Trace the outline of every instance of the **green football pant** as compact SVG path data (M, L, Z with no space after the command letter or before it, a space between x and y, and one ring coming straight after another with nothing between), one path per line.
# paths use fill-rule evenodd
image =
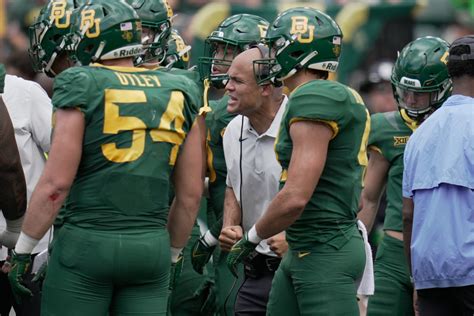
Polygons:
M205 270L203 275L199 274L193 269L191 261L191 248L195 241L199 238L200 234L199 228L196 224L191 234L191 236L186 246L183 251L184 255L184 265L176 286L171 296L171 314L174 316L197 315L201 315L206 312L200 310L208 303L211 304L215 304L215 302L206 302L212 284Z
M413 287L410 281L408 264L404 251L403 242L385 234L378 249L374 267L375 277L375 290L374 295L369 297L368 308L367 315L414 315L413 306Z
M243 264L238 264L238 277L237 279L233 276L226 263L228 252L221 251L219 245L214 252L214 256L215 280L217 295L217 305L218 315L222 316L226 315L229 316L234 315L234 307L238 291L244 280Z
M50 260L43 288L42 305L42 315L79 315L166 315L168 293L170 262L170 248L168 232L164 229L123 234L119 232L101 232L79 228L69 225L64 225L59 232Z
M365 252L363 240L359 232L355 230L349 241L338 250L329 244L318 244L307 251L295 251L290 249L284 257L274 277L267 308L267 315L273 316L304 315L315 316L319 315L326 316L339 315L343 316L354 315L359 315L356 293L355 280L362 276L365 265Z

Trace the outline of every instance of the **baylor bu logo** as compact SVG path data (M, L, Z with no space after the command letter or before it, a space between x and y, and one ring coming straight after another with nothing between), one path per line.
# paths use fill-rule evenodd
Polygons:
M394 136L394 146L399 146L406 145L407 141L408 143L409 136Z
M95 11L91 9L92 10L83 10L81 13L81 23L80 28L82 32L86 27L86 30L85 35L89 38L95 38L99 36L100 34L100 18L95 18Z
M308 25L308 18L305 16L293 16L295 17L291 17L292 21L292 25L291 29L290 34L298 34L297 39L300 43L304 43L303 44L312 42L314 38L314 32L315 26L313 25Z
M52 3L50 18L54 20L54 25L59 29L63 29L69 27L70 23L70 21L71 11L66 11L66 7L67 5L66 1L57 1Z

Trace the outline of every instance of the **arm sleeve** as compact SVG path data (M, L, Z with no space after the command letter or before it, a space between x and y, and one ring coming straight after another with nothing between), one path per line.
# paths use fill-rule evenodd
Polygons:
M381 127L382 127L381 123L381 119L382 119L381 113L379 113L371 115L371 126L368 143L368 148L374 150L378 152L384 156L383 143L381 140L381 136L382 132Z
M289 125L297 121L305 120L321 122L326 124L333 130L333 138L337 135L340 126L344 117L344 113L341 109L342 104L347 98L347 92L343 91L342 87L325 84L318 88L324 89L329 88L335 89L335 91L326 90L317 92L312 89L307 89L296 90L294 94L290 98L288 111Z
M187 89L185 94L186 98L185 106L183 112L185 119L184 127L186 134L190 131L193 123L196 118L202 103L202 93L200 93L199 89L196 83L184 77L183 76L183 80L187 81Z
M93 110L88 104L87 100L91 94L88 92L98 88L94 85L94 80L84 67L74 67L66 70L56 77L54 81L52 102L54 110L61 109L76 108L83 112L85 116L86 122L90 120Z
M226 184L228 187L232 187L232 184L229 173L229 168L231 165L231 147L230 140L231 136L229 135L233 132L231 132L231 123L229 123L229 124L225 130L223 137L223 145L225 161L227 168Z

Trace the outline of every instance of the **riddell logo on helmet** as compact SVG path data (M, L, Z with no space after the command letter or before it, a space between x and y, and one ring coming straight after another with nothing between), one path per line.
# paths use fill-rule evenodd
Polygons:
M135 48L129 48L123 49L117 52L114 52L114 57L117 58L121 58L133 56L140 54L141 50L141 49L137 47Z
M322 68L325 70L332 71L336 71L337 69L337 65L339 64L335 63L323 63Z

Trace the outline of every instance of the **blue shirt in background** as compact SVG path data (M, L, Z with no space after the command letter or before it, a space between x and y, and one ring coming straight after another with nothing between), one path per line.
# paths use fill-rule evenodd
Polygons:
M474 98L458 95L453 95L415 131L408 141L404 155L403 197L413 198L414 212L411 247L412 261L412 271L416 289L458 287L474 284L474 115Z

